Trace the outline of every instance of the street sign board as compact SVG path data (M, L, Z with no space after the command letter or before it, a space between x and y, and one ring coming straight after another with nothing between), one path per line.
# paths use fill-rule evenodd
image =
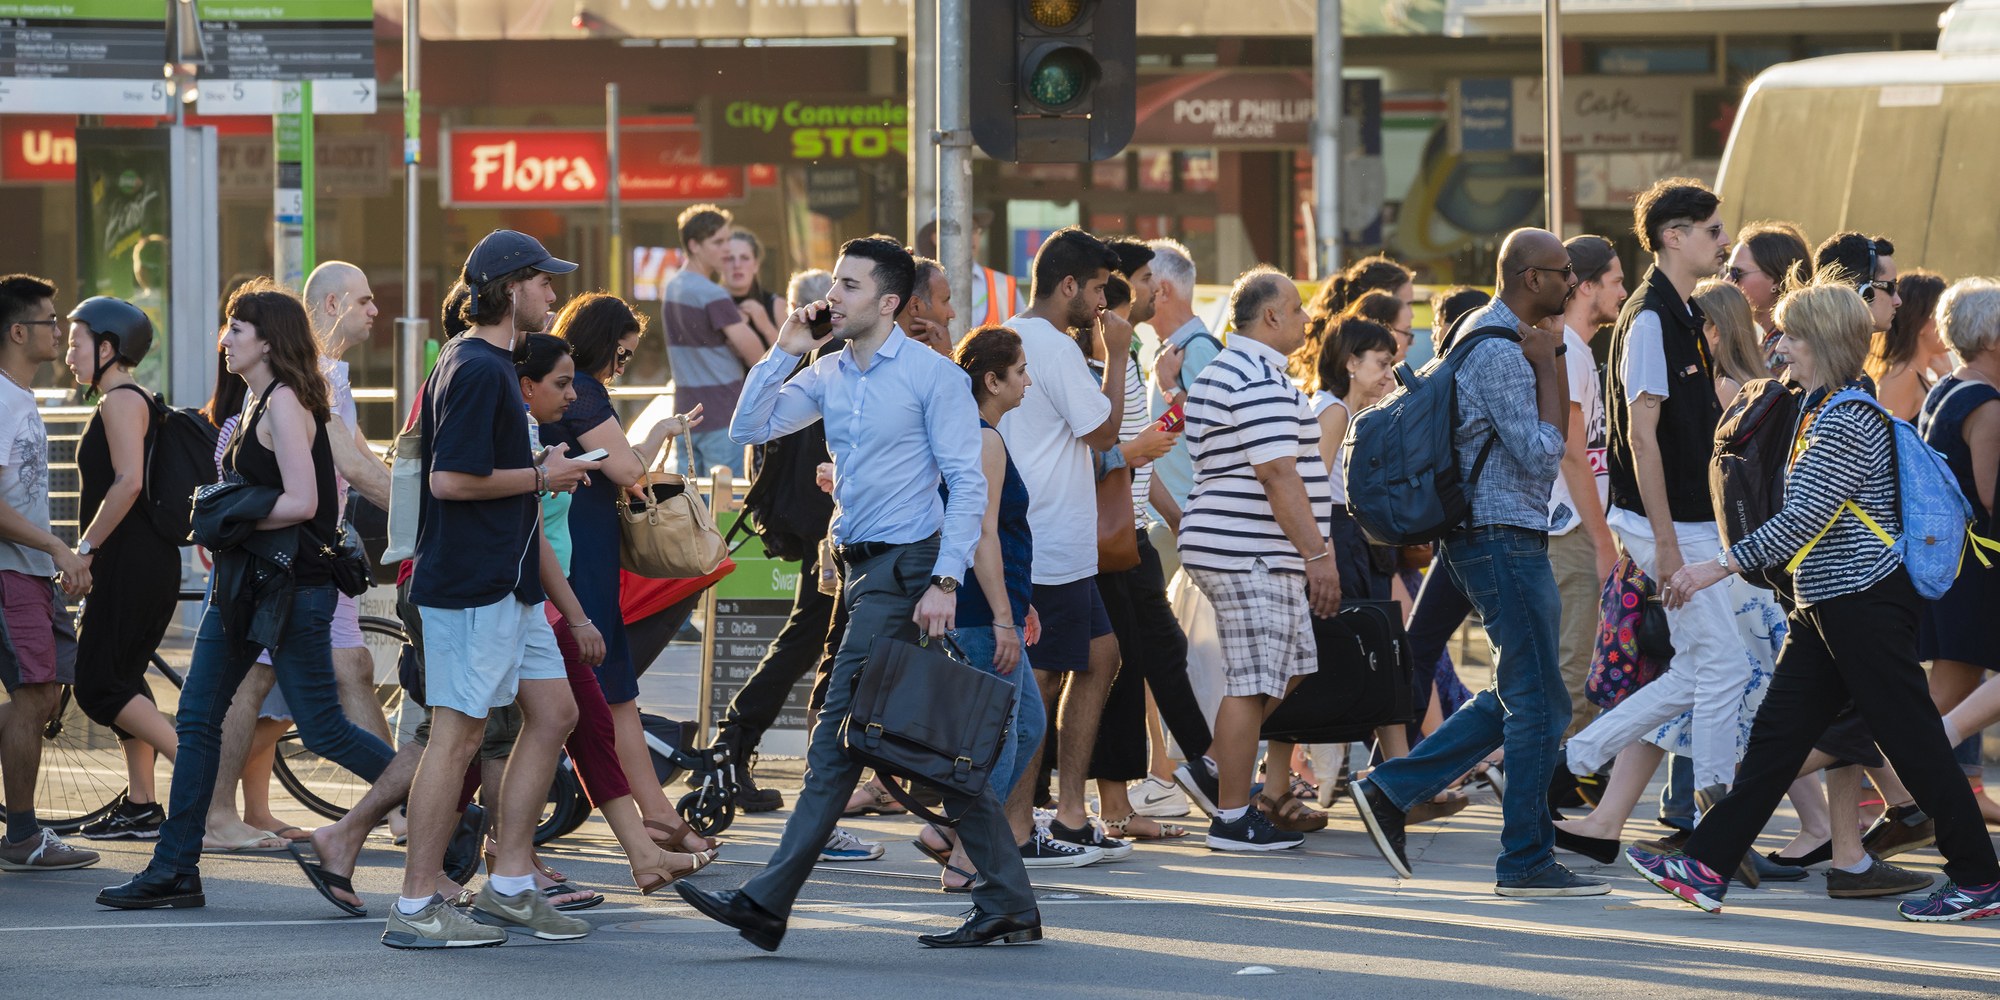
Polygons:
M168 88L161 69L165 63L164 5L158 0L69 0L63 3L0 2L0 113L111 114L160 114L170 110Z
M372 114L376 109L375 53L372 0L199 0L197 7L202 39L210 61L203 68L197 108L205 114L273 114L282 110L278 81L313 80L319 83L313 89L313 114Z

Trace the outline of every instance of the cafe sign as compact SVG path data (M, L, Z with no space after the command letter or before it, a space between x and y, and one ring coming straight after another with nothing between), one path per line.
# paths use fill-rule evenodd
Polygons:
M800 164L830 161L905 160L908 147L908 108L903 100L863 94L840 94L788 100L712 99L704 105L702 117L707 162L717 164L789 163Z
M441 200L446 207L557 207L604 203L611 169L603 130L571 129L467 128L441 132L442 173ZM743 169L707 166L701 163L701 134L689 129L627 128L620 132L620 201L633 204L740 200L745 192Z

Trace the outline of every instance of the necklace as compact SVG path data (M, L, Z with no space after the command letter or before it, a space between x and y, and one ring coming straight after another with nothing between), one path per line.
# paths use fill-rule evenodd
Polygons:
M0 367L0 375L4 375L8 381L25 392L29 392L31 396L33 391L16 379L11 373Z

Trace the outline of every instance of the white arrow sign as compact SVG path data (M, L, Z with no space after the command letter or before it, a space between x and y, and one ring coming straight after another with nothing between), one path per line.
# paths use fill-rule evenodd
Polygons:
M205 80L199 84L198 112L205 115L269 115L281 112L280 88L295 81L267 81L255 80L233 81ZM374 114L377 106L377 82L370 79L313 80L313 113L318 115L339 114Z

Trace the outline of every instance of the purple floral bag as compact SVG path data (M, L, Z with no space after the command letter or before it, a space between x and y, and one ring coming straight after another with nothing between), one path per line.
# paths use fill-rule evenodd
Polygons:
M1667 670L1673 651L1664 608L1656 594L1653 581L1644 574L1629 556L1621 556L1602 589L1599 636L1586 682L1586 698L1607 711Z

